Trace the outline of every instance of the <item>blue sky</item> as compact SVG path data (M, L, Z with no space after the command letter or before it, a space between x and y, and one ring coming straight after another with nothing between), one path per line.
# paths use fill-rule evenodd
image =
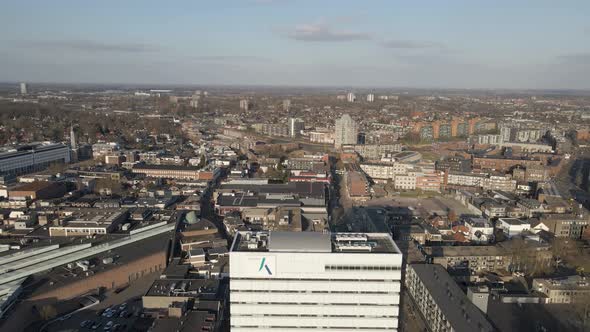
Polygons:
M478 1L312 0L116 1L64 1L0 0L0 81L179 84L229 84L270 85L474 88L566 88L590 89L590 1Z

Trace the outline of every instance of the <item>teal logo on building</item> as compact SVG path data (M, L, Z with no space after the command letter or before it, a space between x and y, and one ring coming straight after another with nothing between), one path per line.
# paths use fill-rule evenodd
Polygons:
M266 259L264 256L261 260L260 265L258 271L259 272L265 269L268 274L268 275L272 275L272 273L268 265L267 263L266 265Z

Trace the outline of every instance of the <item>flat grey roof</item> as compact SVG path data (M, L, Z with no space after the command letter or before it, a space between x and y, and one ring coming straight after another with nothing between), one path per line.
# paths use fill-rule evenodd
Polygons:
M331 241L331 235L328 233L304 232L270 232L268 248L272 252L332 252Z
M401 252L389 234L385 233L331 233L309 232L271 231L242 231L237 234L231 247L231 251L258 252L321 253L379 253L400 254Z
M499 218L499 220L511 225L519 225L528 224L531 222L529 221L525 221L515 218Z

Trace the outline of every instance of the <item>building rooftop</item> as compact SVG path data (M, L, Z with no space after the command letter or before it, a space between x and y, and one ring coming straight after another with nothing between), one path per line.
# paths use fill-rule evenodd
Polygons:
M172 165L164 165L144 164L137 164L133 166L133 169L141 169L162 170L187 171L198 171L202 170L201 168L192 166Z
M35 143L26 145L12 146L0 147L0 160L14 157L22 155L29 154L36 152L47 151L56 149L67 148L67 146L60 143L43 142L41 143Z
M481 218L471 217L466 220L466 224L470 224L473 227L483 228L486 227L488 228L492 227L492 226L491 222L484 218Z
M44 283L35 289L35 294L41 294L52 290L92 276L101 273L108 271L117 267L124 266L141 258L158 253L165 255L171 235L170 233L164 233L148 238L144 239L137 243L132 243L107 251L97 253L73 262L86 262L86 270L82 269L79 264L73 263L69 267L65 266L55 267L44 275L45 279L49 281ZM104 260L104 259L113 260L110 262Z
M196 311L189 311L184 316L179 318L175 317L161 318L155 320L149 331L156 332L177 332L200 331L213 331L216 317L210 313L205 311L198 310Z
M186 297L201 297L209 299L218 299L221 297L219 280L213 279L156 279L144 296Z
M541 221L548 220L573 220L577 219L581 221L584 221L588 219L587 217L583 215L579 215L571 213L560 214L554 213L556 214L547 214L547 213L540 216Z
M64 215L71 216L71 220L67 220L71 223L78 223L101 224L108 224L112 223L112 221L122 217L128 213L129 209L119 208L104 208L100 209L86 208L80 208L82 209L75 210L71 209L65 210Z
M272 252L331 252L330 234L325 233L307 232L271 232L268 241L268 250Z
M530 224L530 221L524 221L519 219L513 218L499 218L499 220L510 225L519 225Z
M246 232L240 232L236 235L231 251L274 252L294 252L317 253L401 253L401 252L388 233L331 233L305 232L296 232L248 231Z
M41 253L33 251L20 255L13 255L13 253L9 253L4 256L3 262L8 262L0 268L0 284L5 283L38 273L53 269L69 263L103 255L114 255L115 249L126 247L121 249L123 261L136 253L143 255L150 250L152 244L165 252L167 242L162 239L171 237L169 233L174 230L174 224L170 224L149 229L124 237L106 237L107 241L88 242L83 239L81 244L73 245L67 241L69 245L65 245L59 248L51 247L38 250L45 251ZM149 238L161 236L159 239L154 240Z
M325 195L325 184L316 182L292 182L285 184L243 184L225 183L221 185L218 191L223 192L232 192L230 191L239 192L239 191L246 192L250 192L264 194L295 194L301 197L314 197L323 198Z
M584 277L577 275L573 275L571 276L555 278L542 278L534 279L534 281L542 285L546 288L552 290L586 290L590 292L590 282Z
M493 325L488 321L483 313L474 305L470 301L448 273L441 265L435 264L411 264L409 267L414 271L424 286L428 291L445 317L447 321L454 331L495 331Z
M502 254L502 250L498 246L490 245L484 246L441 246L425 248L426 251L430 253L434 257L455 257L459 256L463 257L476 256L499 256Z
M54 186L58 185L57 184L53 182L43 181L35 181L33 182L27 183L20 185L16 187L11 190L12 192L19 191L37 191Z

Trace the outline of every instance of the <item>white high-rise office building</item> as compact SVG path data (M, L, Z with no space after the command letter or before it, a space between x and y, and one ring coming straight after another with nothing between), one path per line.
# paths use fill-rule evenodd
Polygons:
M502 137L502 142L510 142L512 138L512 128L507 126L501 126L500 130L500 134Z
M304 122L302 119L296 118L289 118L289 136L291 137L295 137L299 136L301 132L304 128Z
M194 93L191 97L189 104L192 108L198 108L200 99L201 97L200 90L199 93Z
M350 102L354 102L356 101L356 97L354 93L350 92L347 95L347 101Z
M70 162L74 162L78 161L78 149L77 144L76 137L73 124L72 126L71 124L70 131Z
M397 331L398 325L402 260L402 254L388 233L345 233L279 232L260 231L256 232L238 232L230 249L230 296L231 332L311 331L349 332L354 330L372 332Z
M248 99L241 99L240 102L240 109L248 111L249 109L250 103Z
M77 149L77 145L75 133L73 125L71 125L70 130L70 145L71 149Z
M375 95L371 93L369 94L367 94L366 99L367 102L374 102L375 98Z
M344 114L341 118L335 121L335 133L334 137L335 141L335 147L340 149L343 145L350 144L357 144L358 136L358 125L348 114Z
M27 83L23 83L25 82L21 83L20 84L20 92L23 96L24 95L28 93L28 90Z
M283 111L289 111L291 104L291 103L290 99L284 99L282 103Z

